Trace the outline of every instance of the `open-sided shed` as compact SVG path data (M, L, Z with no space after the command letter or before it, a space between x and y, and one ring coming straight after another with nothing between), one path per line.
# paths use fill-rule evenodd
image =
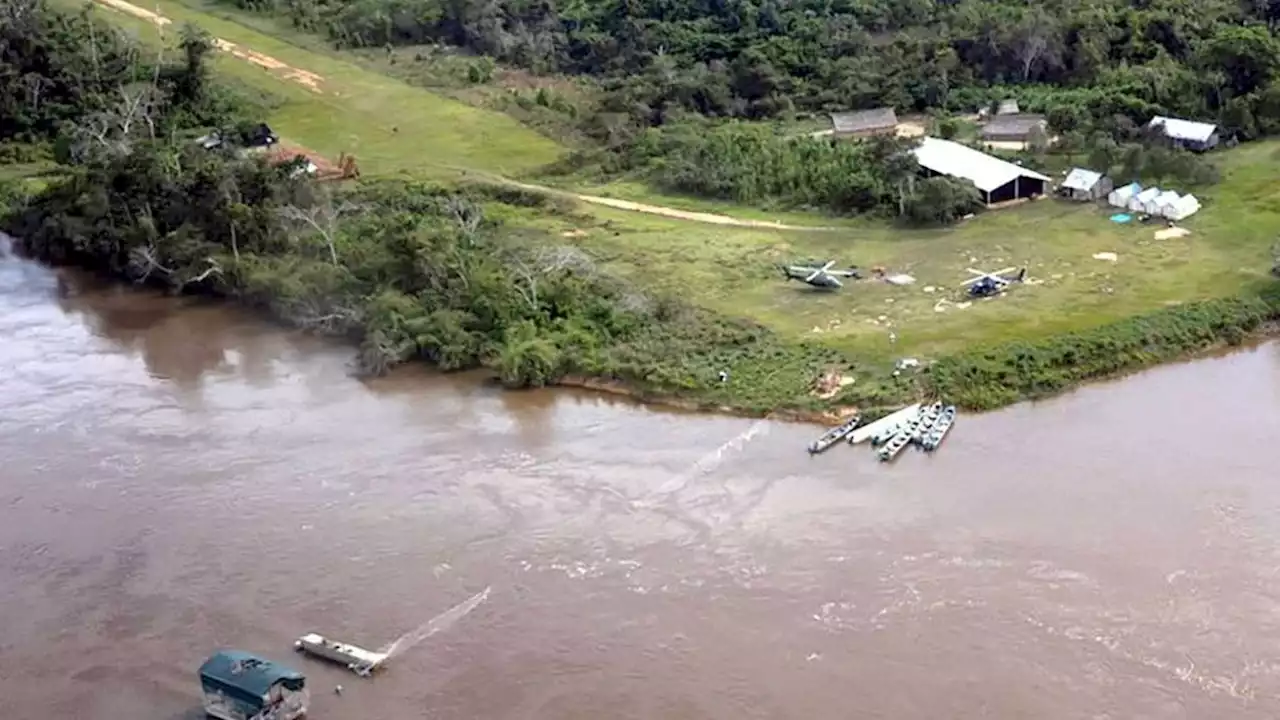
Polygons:
M1022 167L952 141L928 137L914 151L919 165L928 174L949 176L969 180L981 191L985 203L989 205L1018 198L1027 198L1044 194L1049 178L1042 174Z

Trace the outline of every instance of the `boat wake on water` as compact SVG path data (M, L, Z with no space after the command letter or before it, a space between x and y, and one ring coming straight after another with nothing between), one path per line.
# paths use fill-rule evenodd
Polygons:
M390 643L379 648L378 652L384 654L389 658L404 652L435 634L446 630L473 610L487 599L491 589L491 585L465 601L434 617L418 627L402 635Z
M730 452L740 451L751 440L767 431L769 427L769 419L765 418L754 423L741 433L699 459L686 470L673 477L651 493L649 499L633 501L633 507L649 507L659 502L658 498L671 495L683 489L695 475L709 472L720 465Z

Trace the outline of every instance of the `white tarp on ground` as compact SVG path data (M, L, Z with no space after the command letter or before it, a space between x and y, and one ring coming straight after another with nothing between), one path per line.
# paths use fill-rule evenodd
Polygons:
M1127 185L1116 188L1108 195L1108 203L1116 208L1127 209L1130 201L1142 190L1140 183L1133 182Z
M940 174L968 179L983 192L990 192L1011 182L1016 178L1025 177L1049 182L1050 178L1044 175L951 141L926 136L914 151L919 165Z
M1189 194L1180 198L1169 207L1162 215L1168 219L1174 221L1179 221L1197 212L1201 207L1199 200L1193 195Z
M1162 192L1159 188L1153 187L1142 190L1131 198L1128 205L1128 209L1133 212L1145 212L1144 208L1146 203L1158 196Z
M1163 192L1154 198L1148 201L1144 205L1143 210L1146 214L1156 216L1163 216L1164 208L1177 202L1180 198L1180 194L1174 191L1169 190Z

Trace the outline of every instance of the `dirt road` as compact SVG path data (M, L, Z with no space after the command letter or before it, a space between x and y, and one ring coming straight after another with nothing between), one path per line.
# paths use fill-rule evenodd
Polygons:
M528 190L573 198L581 202L624 210L650 214L687 221L744 228L796 231L830 231L838 228L792 225L770 221L742 219L720 214L691 211L612 198L569 192L538 185L523 183L497 176L487 176L492 180ZM220 38L213 38L213 44L220 50L272 72L282 79L299 84L316 93L325 93L323 77L309 71L293 67L272 57L240 46ZM122 0L94 0L105 7L145 20L163 28L172 24L172 20L154 12ZM316 153L304 152L309 156Z

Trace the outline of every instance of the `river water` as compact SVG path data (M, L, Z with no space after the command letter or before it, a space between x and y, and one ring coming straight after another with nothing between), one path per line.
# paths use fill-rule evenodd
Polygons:
M805 455L814 427L672 413L574 392L505 393L473 378L407 370L365 385L348 377L349 350L285 332L223 308L113 288L7 257L0 268L0 719L174 720L200 717L196 668L218 646L241 647L295 664L313 681L313 718L332 720L486 719L1009 718L1275 718L1280 699L1280 345L1155 370L1050 401L962 419L937 456L908 454L892 467L879 466L868 449L839 446L817 459ZM369 681L291 654L292 639L311 630L371 648L389 643L486 588L491 591L476 608L405 651Z

